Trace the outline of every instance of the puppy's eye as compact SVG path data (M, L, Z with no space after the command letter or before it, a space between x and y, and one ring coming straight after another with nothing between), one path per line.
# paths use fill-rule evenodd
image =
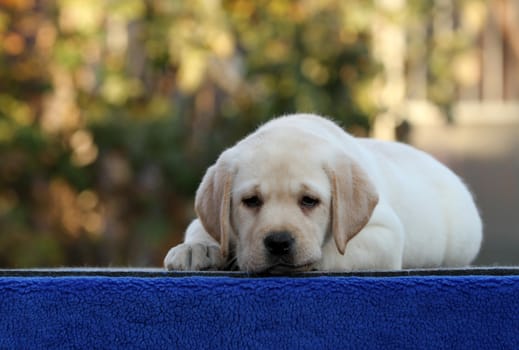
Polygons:
M316 207L320 203L319 199L314 198L309 196L303 196L300 201L300 205L304 208L310 209Z
M244 198L243 200L242 198L242 202L246 207L251 208L258 208L262 206L263 204L262 200L257 196L255 195L253 196Z

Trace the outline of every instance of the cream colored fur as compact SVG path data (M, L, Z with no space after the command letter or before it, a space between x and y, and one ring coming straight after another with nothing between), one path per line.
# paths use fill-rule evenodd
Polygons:
M392 270L405 268L454 267L469 265L478 253L482 238L482 223L472 197L464 184L454 173L425 153L404 144L357 138L348 134L331 121L315 115L297 114L272 120L222 154L214 165L208 169L196 194L195 206L198 216L187 229L184 242L170 250L164 260L165 268L174 270L224 269L229 262L235 261L239 269L250 272L279 272L317 270L331 271ZM273 257L266 247L266 237L277 232L287 232L293 240L289 256ZM260 199L261 205L253 206L246 204L249 198ZM307 198L317 201L315 206L306 205Z

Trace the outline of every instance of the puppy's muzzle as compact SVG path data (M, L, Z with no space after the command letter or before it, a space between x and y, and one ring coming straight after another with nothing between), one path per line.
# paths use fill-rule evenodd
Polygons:
M266 257L269 264L263 272L271 274L279 274L299 272L309 271L312 268L314 261L299 261L297 258L297 242L293 235L288 231L278 231L276 232L272 232L265 237L263 242L264 244Z
M264 240L264 245L267 251L272 257L281 258L285 258L291 256L293 253L295 245L295 240L291 234L291 233L284 231L278 232L273 232L266 236Z

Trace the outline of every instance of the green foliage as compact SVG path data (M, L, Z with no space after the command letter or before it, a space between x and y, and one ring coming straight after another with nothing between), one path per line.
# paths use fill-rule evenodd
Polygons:
M220 151L269 118L292 112L314 112L333 117L347 127L366 133L376 110L372 94L373 82L379 70L371 55L370 22L374 9L369 1L222 1L101 1L64 0L56 2L8 1L0 13L0 91L0 267L51 265L159 264L167 248L180 241L184 227L192 217L192 196L206 167L214 161Z

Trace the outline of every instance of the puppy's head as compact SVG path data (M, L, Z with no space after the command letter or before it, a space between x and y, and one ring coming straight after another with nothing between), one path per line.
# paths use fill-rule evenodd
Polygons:
M347 242L361 230L368 221L378 200L376 192L367 175L358 164L341 151L331 149L321 141L302 138L269 134L248 140L223 153L215 165L209 168L197 192L195 203L197 213L205 229L220 242L223 254L227 256L231 242L234 247L238 266L242 270L250 272L265 272L278 273L310 270L321 258L321 248L326 241L333 238L340 253L344 254Z

